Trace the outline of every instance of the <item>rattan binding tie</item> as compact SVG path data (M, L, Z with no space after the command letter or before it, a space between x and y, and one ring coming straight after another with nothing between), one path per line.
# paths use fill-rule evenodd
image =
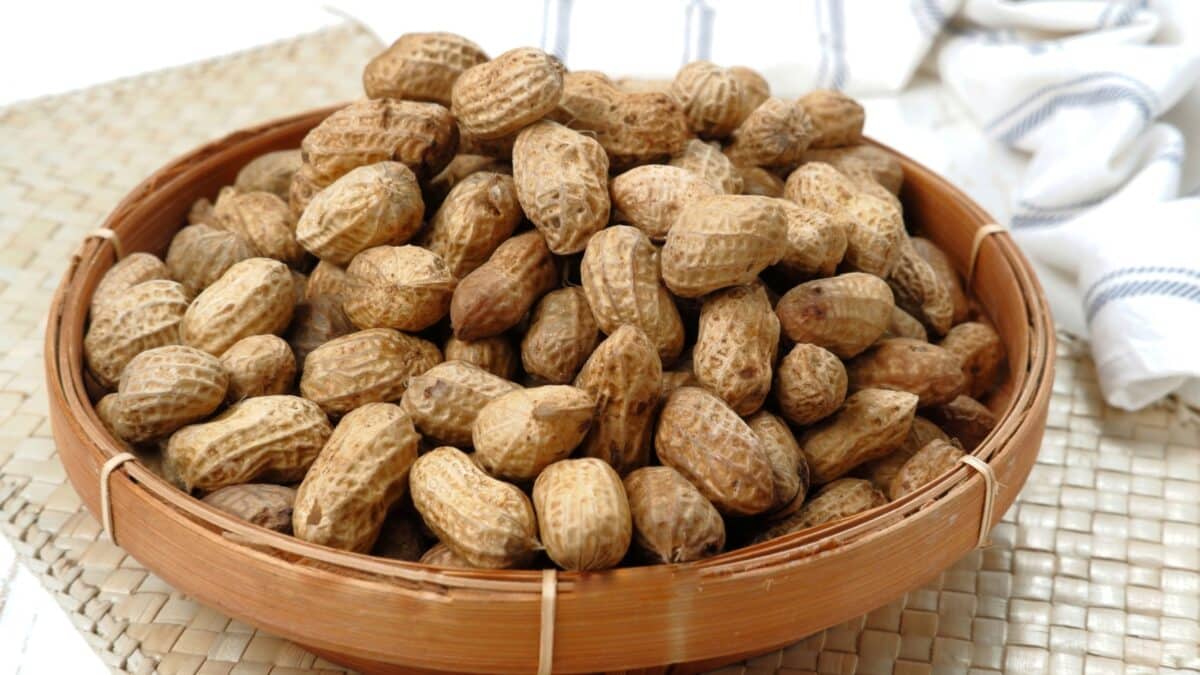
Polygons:
M971 285L977 260L983 241L990 235L1006 231L1004 227L994 223L981 226L976 232L972 243L966 280L968 287Z
M557 575L555 569L547 569L543 571L542 582L540 630L538 666L537 675L551 675L553 666L554 629L556 609Z
M985 461L972 455L966 454L959 460L982 474L985 481L985 493L982 518L978 538L977 547L982 548L990 546L989 534L994 512L996 497L999 485L992 467Z
M109 241L113 248L117 260L121 260L124 256L123 247L119 235L113 230L105 227L101 227L91 232L84 237L84 243L89 239L96 238L103 239Z
M114 456L105 462L101 469L100 476L100 492L102 523L103 528L113 543L117 544L112 518L111 495L109 484L111 473L126 462L137 459L133 453L124 452Z

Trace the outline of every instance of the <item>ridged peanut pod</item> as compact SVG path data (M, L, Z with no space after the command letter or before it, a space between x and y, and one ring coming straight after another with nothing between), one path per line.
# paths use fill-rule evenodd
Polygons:
M742 179L743 186L740 192L741 194L780 198L784 196L785 183L780 177L765 169L755 166L737 167L738 172Z
M314 196L332 181L319 177L313 167L307 164L302 164L300 168L293 174L286 199L289 207L289 212L293 222L298 220Z
M347 316L359 328L391 328L412 332L424 330L446 316L457 281L443 260L435 253L417 246L380 246L366 250L356 255L347 268L347 294L342 305Z
M515 132L545 116L555 108L562 94L564 68L556 58L538 49L526 47L507 51L490 61L472 67L459 76L452 89L452 111L466 132L483 139L493 139Z
M514 379L519 361L519 355L511 340L503 334L473 341L465 341L452 336L447 341L444 346L445 359L449 361L456 360L464 361L506 380Z
M830 213L802 206L786 200L780 200L787 221L787 246L777 266L789 279L797 279L815 276L820 277L832 276L843 258L847 247L847 233L848 225L846 221Z
M471 175L478 172L487 172L511 175L511 166L492 157L480 154L469 154L463 149L464 139L460 134L459 152L443 170L422 185L422 194L427 211L434 211L439 208L453 187Z
M472 443L472 428L479 411L487 404L500 396L519 389L517 385L464 361L451 361L441 363L411 378L400 402L422 434L443 443L450 443L460 447L470 447Z
M848 380L845 368L840 359L831 352L814 344L799 343L779 363L775 386L776 401L783 416L793 423L802 426L821 420L836 411L844 402L848 386Z
M890 288L878 277L862 273L849 273L799 284L784 295L775 306L783 332L794 342L808 342L825 348L843 358L853 357L878 340L888 326L894 304Z
M185 288L175 281L153 279L136 285L97 306L84 339L84 353L89 370L104 387L114 388L128 362L138 354L152 348L181 342L181 327L189 304L189 297Z
M958 361L967 381L966 394L978 398L990 392L995 385L1005 356L1004 346L999 336L990 325L980 322L966 322L955 326L948 332L941 343L941 347L952 354Z
M500 244L511 236L523 217L513 177L490 171L480 171L467 176L452 187L420 240L420 244L442 257L455 277L461 279L485 263Z
M543 236L537 232L528 232L508 239L500 245L484 265L473 271L460 281L453 293L450 310L451 323L455 336L461 340L475 340L495 336L516 325L540 297L557 286L559 281L557 267Z
M357 552L369 552L376 540L388 511L406 492L410 468L417 457L419 437L408 414L395 404L371 403L355 409L342 418L315 460L298 489L293 515L293 530L298 538L325 546Z
M224 399L230 378L215 357L190 347L171 345L147 350L134 357L124 369L119 386L117 404L119 412L113 421L118 436L134 444L165 436L186 425L206 417L215 411Z
M181 324L181 336L184 343L216 355L222 353L240 339L253 335L282 333L288 327L294 308L293 279L286 265L278 261L265 258L250 258L233 265L215 282L199 294L187 309Z
M857 144L862 141L862 131L865 120L865 111L859 103L845 94L833 90L819 89L811 92L800 98L799 102L805 109L812 119L816 132L810 146L814 148L831 148Z
M313 269L308 278L305 291L305 298L311 300L317 297L324 296L334 300L340 308L346 295L347 284L345 268L326 261L320 261Z
M655 437L655 448L660 461L678 471L725 515L751 515L768 511L774 503L774 486L770 461L758 438L746 423L715 394L696 387L681 387L672 393L661 410Z
M460 123L459 152L465 154L486 156L498 163L506 163L511 160L516 138L519 133L520 129L496 138L484 139L474 135L465 130ZM508 168L511 172L511 164L504 164Z
M884 493L873 486L869 481L853 478L844 478L832 482L825 486L795 513L786 519L774 524L762 534L756 537L755 541L763 541L843 519L885 504L888 500Z
M257 481L287 483L301 480L333 431L325 415L315 403L295 396L278 395L246 399L208 422L184 427L171 436L164 453L164 470L179 480L186 491L196 489L211 491L230 485Z
M949 291L954 309L953 313L952 324L956 325L966 320L970 309L968 300L963 288L963 284L949 256L935 244L927 239L919 237L913 237L909 240L918 254L928 262L941 281L943 286Z
M928 335L925 328L920 321L898 307L894 307L888 327L883 336L884 338L895 337L901 337L924 341L928 341Z
M285 534L292 534L292 515L296 492L294 488L264 483L251 483L224 487L205 496L202 501L211 506L229 514L256 525Z
M318 185L326 186L357 167L384 161L398 161L408 166L419 179L429 178L437 174L454 156L458 142L458 127L449 110L439 104L387 99L357 101L333 113L306 135L301 146L305 162L311 170L310 179Z
M896 500L915 491L932 480L956 467L965 453L959 448L948 442L940 440L933 440L919 450L903 464L890 483L888 493L889 499Z
M321 409L332 415L343 414L366 403L398 401L403 394L409 378L427 371L442 360L439 349L431 342L393 330L380 328L360 331L331 340L309 353L305 361L300 386L302 396L319 404Z
M166 265L171 277L182 284L194 296L219 279L229 268L238 262L260 255L254 246L240 235L232 231L219 229L203 224L195 224L181 229L172 239L166 258Z
M920 319L938 335L945 335L952 325L954 307L950 292L944 285L930 264L922 258L906 237L902 241L899 257L887 280L892 289L897 305L912 315Z
M438 567L457 568L472 568L473 566L443 543L438 543L433 546L420 557L419 563Z
M743 99L741 79L731 71L707 61L692 61L679 70L669 91L681 104L691 129L703 138L723 138L729 135L743 119Z
M861 185L870 179L881 185L894 195L899 193L904 177L902 164L896 156L876 146L861 143L844 147L825 149L810 149L803 154L802 161L810 161L823 162L831 165Z
M265 153L248 162L238 173L235 180L235 187L241 193L260 192L268 192L276 195L286 202L289 197L289 189L294 175L302 164L300 149L291 149Z
M413 464L409 479L413 503L426 524L447 547L473 567L492 568L506 568L517 567L529 562L539 548L536 517L531 502L518 487L490 477L465 454L455 448L443 446L421 456Z
M709 143L693 138L687 142L682 151L670 160L669 165L689 171L703 179L715 188L718 192L726 194L740 194L743 190L743 179L739 170L722 151L717 143Z
M536 307L521 345L521 359L526 373L550 384L567 384L573 379L600 341L599 329L582 288L570 287L551 292L543 297Z
M625 477L624 484L632 517L637 548L643 557L654 563L680 563L703 559L720 553L725 544L725 527L719 512L696 488L674 469L665 465L638 469Z
M386 98L436 102L448 107L451 103L451 93L454 83L464 71L488 60L486 53L475 43L457 34L445 32L409 33L402 35L386 49L369 61L363 72L363 88L369 98Z
M535 482L532 493L543 545L552 561L566 570L600 570L616 566L624 558L632 539L632 521L627 497L619 475L607 463L595 458L560 460L546 467Z
M221 365L229 375L227 400L234 402L251 397L287 393L291 390L297 371L295 356L289 344L276 335L256 335L239 340L223 353L220 358Z
M519 133L513 152L513 173L519 202L529 220L542 232L551 251L559 255L581 252L587 244L588 238L608 223L610 208L608 185L608 159L602 147L595 140L555 122L543 121L532 125Z
M862 463L884 456L899 446L907 437L917 405L917 396L911 393L879 389L864 389L849 396L841 409L833 416L806 431L799 440L807 458L813 482L817 484L827 483L840 477Z
M238 193L226 200L219 201L214 211L217 226L234 232L250 243L261 256L278 260L296 267L304 260L305 251L295 239L294 221L287 203L274 194L267 192Z
M778 347L780 331L779 320L772 308L764 286L760 282L722 290L705 298L701 312L698 335L693 351L693 369L700 383L720 396L739 415L748 416L760 408L771 390L773 375L772 367Z
M596 401L589 393L577 388L561 384L514 390L495 398L481 409L475 419L472 435L476 460L490 474L506 480L529 480L535 478L545 467L570 455L587 434L595 415Z
M587 360L575 381L575 386L590 394L597 402L597 415L587 436L581 444L580 454L605 460L621 475L648 463L654 414L660 394L662 378L661 362L654 344L641 330L631 325L622 325L598 346Z
M778 98L768 98L747 116L733 132L730 143L725 147L725 153L735 165L776 167L793 165L798 162L814 136L814 125L802 105L792 101Z
M149 253L137 252L130 254L113 265L103 276L93 292L90 309L94 318L99 307L123 295L131 288L146 281L155 280L171 280L172 276L167 266L157 257Z
M955 355L939 346L906 338L884 339L851 361L846 366L851 392L869 388L905 391L918 395L920 407L941 405L954 399L966 389L967 380Z
M740 82L741 94L741 106L740 117L743 121L771 96L769 84L760 73L746 66L733 66L727 69Z
M737 195L721 195L691 203L683 208L668 235L660 256L662 277L668 288L680 297L695 298L725 287L751 283L762 270L780 260L786 247L787 227L785 212L776 199Z
M286 336L287 341L293 351L298 368L302 370L308 354L323 344L337 338L357 330L345 315L338 301L328 296L318 296L296 305Z
M610 193L614 210L613 221L627 223L643 231L652 241L663 241L682 208L689 203L717 194L717 190L708 182L693 172L678 167L663 165L647 165L632 169L613 178L610 183Z
M777 517L780 511L798 508L805 498L800 491L807 491L808 470L805 458L792 432L783 420L765 411L761 411L746 420L749 427L758 438L770 464L772 480L774 487L774 497L770 512Z
M583 256L581 270L583 288L596 320L603 332L611 335L623 324L633 325L641 329L653 342L663 362L672 362L683 349L684 335L682 320L672 298L660 280L655 247L643 232L631 226L614 226L605 229L593 236Z
M918 415L914 417L909 433L899 447L884 457L865 463L856 473L870 480L877 488L886 493L889 489L892 481L904 463L923 447L933 441L955 442L935 424Z
M398 245L408 242L421 226L424 210L420 187L413 172L402 163L386 161L359 167L348 172L312 198L296 225L296 238L301 245L320 259L339 265L346 265L357 254L367 249L385 244Z
M966 395L958 397L949 403L929 409L925 412L929 419L940 427L950 436L959 441L967 451L972 451L980 445L997 423L996 417L985 405Z

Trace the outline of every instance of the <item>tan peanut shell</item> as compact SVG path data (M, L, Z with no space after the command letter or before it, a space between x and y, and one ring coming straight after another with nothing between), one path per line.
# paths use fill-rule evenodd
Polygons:
M404 509L394 508L384 521L370 555L417 563L431 546L431 537L426 534L418 516L409 508Z
M516 567L529 562L538 549L536 516L531 502L518 487L490 477L465 454L455 448L443 446L419 457L412 467L409 479L413 503L425 523L447 547L473 567L492 568Z
M843 358L853 357L878 340L888 326L894 304L890 288L878 277L862 273L846 273L838 276L806 282L795 287L784 295L775 306L783 331L792 341L812 343L825 348Z
M615 222L629 224L643 231L651 240L663 242L682 208L689 203L717 194L717 188L694 172L675 166L653 164L634 168L613 178L610 183L610 194L614 211L613 218Z
M253 335L282 333L290 322L294 307L293 279L286 265L278 261L265 258L251 258L234 264L217 280L200 293L187 309L180 326L181 337L184 343L218 356L240 339Z
M693 371L702 385L720 396L739 415L748 416L760 408L771 390L773 375L772 367L778 347L780 331L779 320L772 308L764 286L760 282L744 286L737 286L716 292L705 299L701 310L698 335L693 351Z
M421 331L439 321L448 313L456 280L443 260L435 253L416 245L380 246L363 251L354 257L346 271L347 294L342 305L348 318L359 328L391 328L411 332Z
M596 418L580 447L580 454L598 458L608 463L621 475L648 463L654 415L660 393L663 375L661 362L654 344L640 329L627 324L619 327L594 350L575 379L575 386L591 395L597 402Z
M409 416L398 406L388 403L370 403L355 409L340 420L298 488L293 515L293 530L298 538L325 546L358 552L368 552L375 542L388 511L406 492L410 468L417 457L419 437Z
M230 378L217 359L199 350L179 345L170 345L143 351L130 361L121 375L114 424L117 435L126 441L140 443L165 436L182 427L204 418L216 411L224 399Z
M513 177L490 171L480 171L467 176L453 186L420 239L420 244L443 258L453 275L460 279L484 264L500 244L511 236L523 217Z
M470 273L458 283L453 294L450 309L451 323L455 336L461 340L476 340L497 335L516 325L540 297L558 285L558 269L544 238L539 232L528 232L508 239L500 245L485 264Z
M883 457L863 464L856 473L870 480L877 488L886 493L893 479L904 463L923 447L933 441L953 442L951 438L936 425L918 414L913 420L908 435L898 448Z
M131 288L146 281L155 280L168 280L172 278L169 268L153 254L135 251L113 265L103 276L93 292L90 308L93 318L100 307L123 295Z
M305 252L295 239L294 222L288 204L276 195L268 192L237 193L226 200L218 201L214 213L218 226L236 233L253 246L260 256L271 258L296 266L302 262Z
M461 36L446 32L425 32L403 34L385 50L370 60L363 71L363 86L367 97L437 102L445 106L450 106L452 87L460 75L468 69L486 61L489 57L477 44Z
M473 566L443 543L438 543L432 547L421 556L419 560L421 564L429 565L438 567L459 568L470 568Z
M314 196L332 181L320 178L312 166L305 163L293 174L286 199L289 209L289 213L293 221L298 221L302 214ZM188 222L197 222L193 219Z
M656 78L646 78L625 76L616 78L613 83L624 91L632 93L652 92L663 93L669 93L672 82L670 79Z
M933 440L919 450L903 464L890 483L888 493L889 499L896 500L913 492L925 484L957 466L965 453L959 448L949 442L938 440Z
M632 539L632 522L628 500L619 475L606 463L594 457L558 461L546 467L536 479L532 493L542 543L552 561L566 570L599 570L616 566L624 558Z
M723 151L735 165L777 167L793 165L799 161L814 135L813 124L803 106L795 102L779 98L768 98L748 115L733 132L729 143Z
M740 194L780 198L784 196L785 183L780 177L769 171L757 166L740 166L737 170L742 179L742 187Z
M293 317L286 334L287 341L293 352L298 369L302 370L308 354L323 344L337 338L357 330L345 315L338 301L328 296L318 296L295 305Z
M759 541L773 538L843 519L886 504L888 499L883 492L875 488L869 481L853 478L844 478L832 482L825 486L795 513L790 517L775 524L759 537Z
M940 427L950 436L960 442L966 451L972 451L985 439L997 422L995 415L985 406L973 398L963 395L943 405L928 409L925 413L929 419Z
M508 480L531 480L547 466L568 456L581 442L591 426L596 411L596 401L590 394L578 388L562 385L550 385L526 389L518 389L495 398L480 409L473 424L472 436L476 460L491 475Z
M195 295L219 279L233 264L259 255L254 246L240 235L232 231L218 229L202 223L182 228L172 239L166 258L166 265L171 278L183 284L190 294Z
M725 527L719 512L696 488L674 469L665 465L638 469L625 477L624 484L632 517L636 544L640 553L652 562L673 563L689 562L717 555L725 546Z
M926 260L941 281L943 286L949 291L953 307L952 324L956 325L966 320L969 313L969 303L961 280L949 256L939 247L927 239L919 237L912 237L910 242L920 256Z
M681 103L691 129L702 138L723 138L729 135L743 119L742 83L739 77L727 69L706 61L695 61L686 65L678 71L669 92Z
M959 324L950 329L940 344L942 348L951 353L958 361L963 373L967 380L966 394L977 399L990 392L997 381L1001 366L1005 358L1004 346L999 336L993 328L985 323L973 321Z
M553 110L558 103L563 89L563 66L556 58L538 49L525 47L504 52L492 60L472 67L460 75L452 88L452 111L464 130L482 139L493 139L513 133L540 119Z
M604 75L590 71L569 72L565 76L562 96L551 118L569 127L592 135L604 149L614 167L627 167L645 163L662 161L680 152L691 135L680 104L669 94L658 92L631 93L623 91Z
M806 431L799 440L807 458L813 482L817 484L827 483L844 475L859 464L884 456L900 445L908 434L917 405L917 396L906 392L877 389L863 389L849 396L841 409L834 415Z
M526 373L550 384L565 384L571 382L600 341L599 329L582 288L570 287L550 292L540 300L533 312L530 323L521 344L521 360Z
M928 262L922 258L906 237L902 242L898 259L888 278L897 305L926 324L938 335L944 335L952 325L954 307L950 292Z
M847 222L829 213L802 206L786 200L779 200L784 212L787 226L786 247L777 267L789 277L794 279L815 276L826 277L834 274L845 253L847 246Z
M181 340L181 327L189 304L189 297L185 288L177 282L159 279L152 279L123 290L120 294L97 305L84 338L83 348L88 369L104 387L114 388L128 362L141 352L159 346L178 344Z
M213 215L214 205L212 201L205 197L201 197L193 202L187 215L186 221L189 225L200 224L212 224L214 221Z
M122 411L119 395L115 392L106 394L96 402L94 408L97 416L105 427L113 437L123 441L119 432L120 427Z
M898 307L893 307L891 317L883 338L900 337L923 341L928 341L927 331L920 321Z
M822 89L811 92L800 98L799 102L812 119L816 133L811 143L812 148L831 148L857 144L862 141L862 131L865 120L865 113L861 105L852 98L838 91Z
M305 163L311 168L310 179L323 188L357 167L384 161L396 161L407 165L420 180L437 175L455 154L458 141L458 127L449 110L439 104L387 99L357 101L333 113L306 135L301 146Z
M452 336L447 341L444 347L445 359L449 361L456 360L464 361L506 380L512 380L516 376L519 357L518 352L509 338L503 335L499 335L472 341L464 341Z
M520 129L499 137L485 139L474 135L464 129L460 123L459 147L459 153L486 156L498 163L511 161L513 148ZM505 164L509 169L511 173L511 164Z
M741 90L740 118L743 121L754 111L770 97L770 85L760 73L746 66L732 66L728 70L739 82Z
M851 361L846 366L851 392L869 388L905 391L918 395L920 407L934 406L949 402L963 392L967 383L957 358L950 352L936 345L906 338L892 338L883 340Z
M235 187L241 193L259 192L272 193L286 202L289 197L289 191L293 176L302 164L300 149L291 149L265 153L248 162L238 173L235 180Z
M747 424L715 394L697 387L681 387L672 393L661 410L654 443L658 458L662 463L675 469L700 490L725 515L752 515L769 510L774 502L774 487L770 463L760 441Z
M221 488L203 497L202 501L213 507L256 525L285 534L292 534L292 512L297 490L289 487L264 483L249 483Z
M245 338L235 343L220 356L221 365L229 375L229 385L226 398L232 402L256 396L288 393L291 389L297 373L296 361L293 351L287 342L275 335L258 335Z
M762 197L735 195L721 195L690 203L680 212L668 235L660 256L662 278L672 292L682 297L698 297L719 289L752 282L763 269L778 262L786 246L787 226L785 214L778 200Z
M300 391L304 397L319 404L322 410L332 415L343 414L366 403L397 401L403 395L409 378L427 371L442 360L437 346L423 339L390 329L381 328L359 331L331 340L309 353L305 361L300 384Z
M293 302L295 306L306 301L306 295L308 278L307 275L294 269L290 269L290 274L293 284Z
M694 138L686 143L681 151L669 161L669 165L686 170L702 178L716 189L719 193L730 194L741 194L743 189L743 179L739 170L721 150L717 142L709 143Z
M340 309L346 294L347 286L346 269L330 262L321 261L313 269L308 278L305 294L306 299L311 300L320 296L326 296L335 301Z
M791 422L801 426L811 424L825 418L837 410L845 400L848 386L848 380L845 367L835 354L814 344L799 343L780 362L775 382L775 395L781 414Z
M470 154L463 151L464 139L460 134L459 152L442 171L422 184L422 193L427 212L432 212L439 208L454 186L476 172L488 172L511 175L511 167L493 157L480 154Z
M797 507L803 502L804 496L797 497L800 491L807 488L807 480L802 484L801 477L807 478L807 466L801 467L801 463L806 461L792 432L783 420L765 411L761 411L746 420L749 427L758 438L770 464L774 497L770 511L777 512L790 506Z
M861 186L869 179L881 185L893 194L898 194L903 183L903 168L898 158L889 152L873 145L862 143L836 148L812 148L804 153L802 160L822 162L829 164L854 180Z
M610 211L610 200L608 190L608 159L602 147L594 139L554 122L542 121L532 125L519 133L513 152L513 173L518 199L527 217L543 234L551 251L557 254L577 253L583 250L589 237L607 224Z
M488 403L502 395L517 390L519 386L467 362L450 360L439 364L411 378L401 400L402 407L412 418L418 430L424 435L442 443L452 444L458 447L470 447L472 443L472 428L479 411Z
M593 236L582 258L581 273L583 287L594 316L602 331L611 335L623 324L631 324L641 329L654 343L661 359L665 362L673 361L683 349L684 335L682 320L672 298L660 280L658 262L654 246L643 232L631 226L614 226L605 229Z
M404 244L412 238L421 226L425 209L417 179L408 167L398 162L385 161L355 168L339 178L312 198L296 225L296 238L300 245L324 261L343 266L359 253L375 246Z
M326 416L314 402L295 396L276 395L246 399L206 423L184 427L171 436L164 453L164 467L168 474L177 477L185 490L212 491L226 486L256 481L286 483L298 481L303 477L332 432Z

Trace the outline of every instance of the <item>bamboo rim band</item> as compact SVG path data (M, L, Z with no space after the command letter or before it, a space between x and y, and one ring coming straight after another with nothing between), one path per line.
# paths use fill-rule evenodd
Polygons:
M109 486L111 474L124 463L132 460L136 460L136 456L128 452L124 452L114 456L105 462L101 469L100 476L100 492L102 523L103 528L114 545L118 545L113 527L110 486Z
M102 227L91 232L84 237L85 243L88 239L95 238L103 239L109 241L113 248L117 260L123 259L124 255L123 247L119 236L113 229Z
M551 675L553 667L554 628L556 609L557 575L556 570L546 568L543 572L542 580L541 609L538 666L537 675Z
M1005 231L1005 228L995 223L991 223L980 227L975 233L969 258L969 263L966 278L966 282L969 288L973 280L973 274L975 269L978 256L983 242L988 236Z
M990 545L989 537L991 524L994 514L994 507L999 484L992 468L988 463L979 458L972 455L963 455L961 461L982 474L985 481L985 494L982 518L978 538L977 547L982 548Z

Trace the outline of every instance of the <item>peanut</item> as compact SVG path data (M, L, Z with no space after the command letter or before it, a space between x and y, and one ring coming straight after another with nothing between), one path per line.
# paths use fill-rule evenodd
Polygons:
M420 561L430 547L430 538L422 530L419 517L409 509L402 510L394 509L384 521L374 545L371 550L371 555L412 562Z
M804 530L850 517L883 505L887 503L887 497L868 481L854 478L844 478L832 482L825 486L797 512L788 518L773 525L756 540L765 540Z
M483 139L494 139L513 133L545 116L555 108L562 94L564 68L556 58L537 49L525 47L507 51L490 61L469 68L459 76L452 89L452 111L466 132Z
M397 401L403 395L409 378L427 371L441 361L441 353L435 345L425 340L390 329L379 328L360 331L331 340L309 353L305 361L299 389L304 397L315 402L327 413L333 415L343 414L366 403Z
M660 256L662 277L668 288L677 295L684 297L697 297L725 287L751 283L767 267L779 262L787 242L787 224L785 214L778 200L762 197L735 195L721 195L690 203L682 209L668 235Z
M326 261L320 261L314 268L309 276L305 293L306 299L311 300L321 296L325 296L336 302L337 308L341 308L346 295L347 285L346 270L342 267Z
M445 544L439 543L431 548L422 555L418 561L422 564L439 567L456 568L471 568L472 566L463 558L457 554Z
M890 499L896 500L915 491L925 484L956 467L964 454L962 450L949 442L938 440L933 440L919 450L902 465L890 483L888 494Z
M518 199L527 217L543 234L551 251L557 254L578 253L586 247L588 238L607 224L610 212L610 200L608 190L608 157L596 140L554 122L542 121L532 125L519 133L513 152L513 172Z
M332 114L306 135L302 143L302 154L311 174L305 177L323 188L357 167L390 160L403 163L421 180L435 175L455 156L458 140L458 128L449 110L439 104L387 99L376 99L356 102ZM305 171L302 167L297 178Z
M842 476L860 464L884 456L900 445L908 434L917 405L917 396L906 392L877 389L863 389L849 396L841 409L834 415L806 431L799 440L808 460L813 482L817 484L827 483Z
M88 369L103 386L110 389L115 386L127 364L138 354L146 350L166 345L178 344L181 340L181 327L188 308L189 297L184 287L177 282L158 279L152 279L123 290L120 294L94 305L95 310L84 340L84 354Z
M780 363L775 384L775 396L781 412L785 418L797 425L808 425L825 418L837 410L845 400L848 384L846 370L842 363L833 353L817 345L802 343L794 346Z
M502 335L471 341L464 341L452 336L447 341L444 347L446 361L460 360L474 365L503 379L512 380L516 374L518 363L518 355L510 340Z
M632 169L613 178L610 184L610 194L614 209L613 218L616 222L627 223L643 231L650 239L660 242L664 240L682 208L689 203L717 194L717 189L697 174L680 167L663 165L647 165Z
M596 402L590 394L573 386L550 385L528 389L518 389L496 397L480 409L474 421L472 433L476 461L490 474L506 480L529 480L535 478L545 467L568 456L586 436L595 415Z
M686 170L705 180L719 193L730 194L740 194L743 189L743 179L739 170L721 150L718 144L705 142L697 139L692 139L687 142L679 153L669 161L669 165Z
M986 406L974 399L964 395L956 398L948 403L928 410L926 414L930 420L939 426L950 436L959 441L967 451L972 451L979 446L995 426L997 422L995 415Z
M234 231L218 229L205 224L195 224L181 229L172 240L166 258L166 265L171 278L181 283L191 295L197 294L219 279L229 268L238 262L259 255L254 246Z
M956 325L966 320L969 312L969 303L960 279L949 256L935 244L927 239L919 237L912 237L910 242L920 256L926 260L940 280L943 286L949 291L953 307L952 324Z
M280 262L265 258L250 258L234 264L216 281L199 294L187 309L180 325L180 333L184 343L216 355L222 353L239 340L252 335L281 333L289 325L294 307L293 281L287 266Z
M606 461L621 475L648 463L653 419L663 376L661 362L653 342L639 329L631 325L622 325L598 346L587 360L575 381L575 386L591 395L597 402L596 418L581 445L581 454Z
M943 335L951 328L954 308L950 292L944 285L929 263L920 256L909 240L904 238L897 261L887 280L892 289L897 305L914 316L920 319L938 335Z
M497 335L517 324L540 297L558 285L558 273L555 261L548 248L544 237L538 232L528 232L511 238L499 246L485 264L473 271L458 283L452 297L450 314L454 335L461 340L476 340Z
M459 76L468 69L489 60L486 53L475 43L461 36L447 32L405 33L385 50L369 61L363 72L363 87L368 97L436 102L446 106L450 106L452 87Z
M355 331L356 329L346 316L337 301L327 296L317 296L295 306L293 317L286 335L287 342L293 351L296 363L302 370L307 355L321 345L334 339Z
M117 398L110 421L119 437L132 443L140 443L165 436L180 428L206 417L215 411L224 399L230 378L217 359L201 351L180 345L170 345L143 351L130 361L122 373Z
M421 245L442 257L455 277L460 279L484 264L500 244L510 237L523 217L514 181L511 176L489 171L480 171L467 176L453 186L432 219L420 241Z
M757 166L743 166L737 168L743 184L740 194L780 198L784 197L784 180L767 170Z
M333 181L320 178L309 164L302 164L300 168L293 174L286 199L289 209L289 213L293 221L298 221L306 207L320 190ZM196 222L194 219L189 222Z
M614 567L624 558L632 539L632 521L627 497L619 475L607 463L595 458L556 461L544 469L535 482L532 495L542 541L550 558L559 566L569 570L596 570Z
M256 192L266 192L274 194L286 202L289 198L289 191L293 176L302 164L301 152L297 148L266 153L255 158L245 165L238 173L235 180L235 186L239 192L245 193Z
M691 129L703 138L723 138L729 135L743 119L743 96L741 79L731 71L707 61L694 61L686 65L678 71L669 92L680 102Z
M902 164L893 154L875 146L861 143L842 147L821 149L813 148L804 153L802 160L822 162L829 164L862 185L867 181L877 182L894 195L898 195L902 185L904 176Z
M1001 365L1005 360L1004 346L999 336L990 325L980 322L966 322L955 326L948 332L941 343L941 347L949 352L956 358L967 381L965 393L972 397L978 398L991 390L997 381Z
M582 288L570 287L551 292L542 298L535 309L521 345L521 359L526 373L550 384L565 384L573 379L600 341L599 329Z
M796 439L787 425L780 419L764 410L747 419L747 424L757 437L768 458L774 490L774 498L770 511L777 516L781 510L799 508L805 497L799 493L807 490L807 481L808 473L806 461Z
M519 389L517 385L464 361L445 361L411 378L401 400L401 404L422 434L443 443L451 443L462 448L472 445L472 428L479 411L487 404L500 396Z
M842 358L850 358L860 353L876 341L888 327L894 305L891 289L878 277L862 273L848 273L834 277L806 282L791 289L777 302L776 309L783 331L792 341L812 343L828 349Z
M719 512L697 489L675 470L665 465L638 469L625 477L624 484L632 517L637 548L642 555L653 562L674 563L688 562L705 558L719 553L725 545L725 527Z
M884 333L883 338L900 337L923 341L928 341L928 334L922 323L899 307L894 307L887 328Z
M495 158L481 154L471 154L464 151L466 140L460 133L459 152L443 170L422 185L422 196L427 210L432 211L440 207L453 187L474 173L483 171L505 175L511 175L511 167Z
M778 347L780 329L779 320L773 311L765 290L761 282L722 290L707 297L701 311L698 336L693 351L693 366L696 377L702 385L719 395L739 415L748 416L761 407L771 389L773 374L772 367Z
M826 212L802 206L786 200L780 200L787 223L786 247L777 267L790 279L833 276L847 249L847 223Z
M936 425L919 415L914 417L909 433L899 447L884 457L863 464L858 473L869 480L878 488L886 493L894 477L906 461L927 444L935 440L953 442L951 438Z
M740 83L741 91L740 120L744 120L770 97L770 89L769 84L761 74L751 68L743 66L734 66L727 69Z
M205 496L202 501L217 509L259 526L285 534L292 534L292 512L297 490L285 486L262 483L251 483L223 487Z
M347 316L359 328L392 328L412 332L421 331L439 321L448 313L456 282L447 265L438 255L420 247L406 246L380 246L366 250L355 256L346 270L347 294L342 305Z
M267 192L237 193L227 200L218 201L214 213L218 226L236 233L249 243L261 256L278 260L297 267L303 260L305 252L295 239L294 222L288 204L274 194Z
M220 356L221 365L229 375L229 385L226 397L228 401L234 402L251 397L287 393L291 390L297 371L295 355L286 341L274 335L258 335L245 338L235 343Z
M865 114L861 105L853 99L840 92L832 90L815 90L800 98L799 101L813 121L816 133L811 143L812 148L834 148L861 143Z
M794 165L800 160L814 134L813 124L803 106L795 102L777 98L768 98L748 115L745 119L733 132L729 143L723 151L735 165L777 167Z
M172 274L162 261L150 253L136 252L130 254L113 265L104 275L93 292L90 308L91 314L94 319L100 307L122 296L136 285L153 280L171 280Z
M872 388L905 391L918 395L920 407L941 405L952 400L964 391L967 382L957 358L949 351L926 342L904 338L884 339L846 365L851 391Z

